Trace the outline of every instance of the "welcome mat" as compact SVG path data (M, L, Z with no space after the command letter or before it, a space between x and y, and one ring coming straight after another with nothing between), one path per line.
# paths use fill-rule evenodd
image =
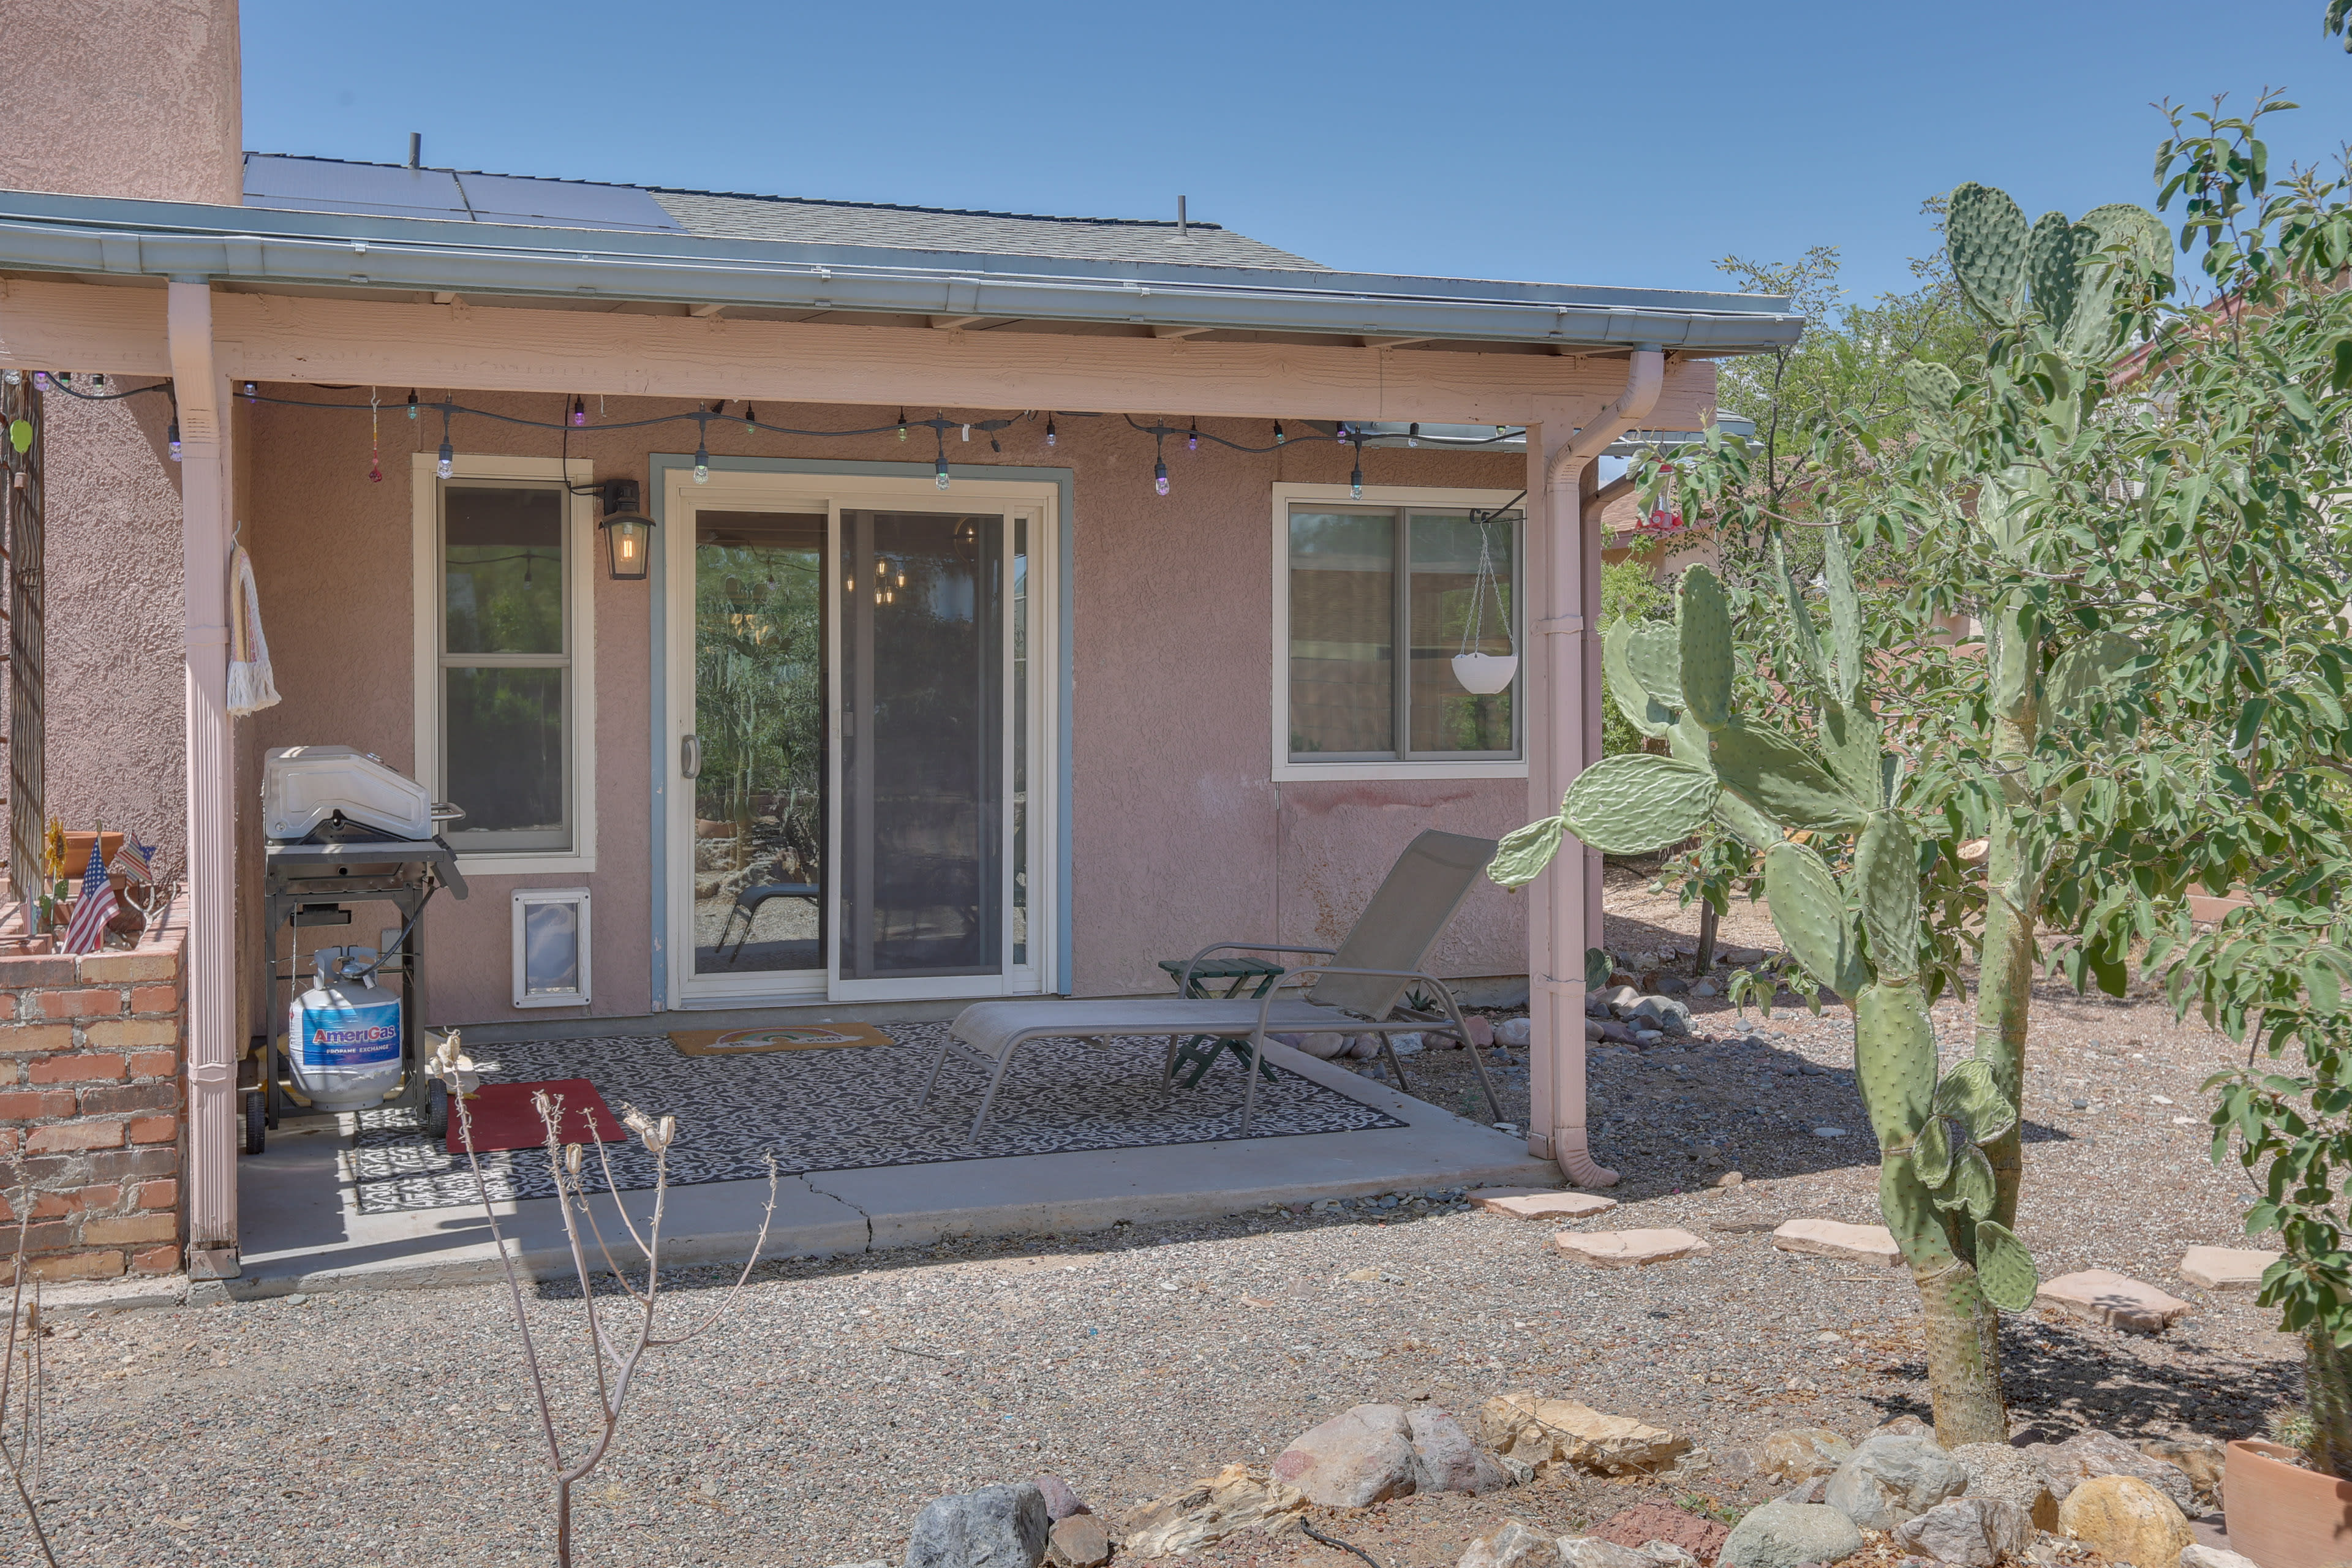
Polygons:
M885 1025L884 1046L688 1057L663 1034L475 1045L489 1083L587 1078L608 1101L677 1117L678 1131L667 1157L673 1184L764 1180L769 1153L786 1174L1152 1146L1216 1143L1238 1139L1242 1079L1227 1053L1196 1089L1161 1089L1165 1037L1114 1037L1096 1050L1074 1041L1042 1041L1017 1053L979 1145L968 1135L988 1074L951 1054L928 1106L916 1110L946 1023ZM382 1214L472 1205L478 1201L467 1160L418 1131L413 1112L381 1109L359 1113L360 1134L341 1158L361 1213ZM1275 1083L1260 1082L1252 1139L1403 1128L1407 1123L1339 1089L1278 1068ZM493 1202L552 1196L556 1190L536 1131L529 1146L481 1154L482 1173ZM632 1138L607 1149L615 1181L625 1190L653 1187L654 1158Z
M854 1023L838 1025L793 1025L729 1030L682 1030L670 1032L669 1041L680 1052L689 1057L730 1057L781 1051L798 1051L891 1045L891 1037L874 1026Z
M560 1142L620 1142L625 1133L592 1082L583 1077L534 1081L486 1083L464 1101L477 1152L544 1147L546 1126L533 1100L541 1092L561 1102ZM445 1143L449 1152L462 1157L465 1152L459 1116L453 1105Z

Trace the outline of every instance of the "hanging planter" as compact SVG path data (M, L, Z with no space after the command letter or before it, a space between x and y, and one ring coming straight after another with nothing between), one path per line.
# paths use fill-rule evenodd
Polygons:
M1479 523L1480 552L1473 592L1472 616L1465 628L1460 651L1450 660L1454 679L1466 692L1482 696L1499 694L1510 687L1519 665L1514 643L1510 653L1490 654L1478 650L1486 604L1491 597L1508 637L1509 611L1503 599L1491 555L1489 530L1492 517Z

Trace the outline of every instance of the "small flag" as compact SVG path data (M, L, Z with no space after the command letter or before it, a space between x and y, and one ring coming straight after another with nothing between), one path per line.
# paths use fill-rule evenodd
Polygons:
M117 903L100 852L100 840L94 839L88 865L65 936L64 951L71 954L98 951L102 945L108 924L117 911Z
M126 833L124 842L107 868L112 874L123 877L127 882L144 884L152 880L151 858L156 847L141 845Z

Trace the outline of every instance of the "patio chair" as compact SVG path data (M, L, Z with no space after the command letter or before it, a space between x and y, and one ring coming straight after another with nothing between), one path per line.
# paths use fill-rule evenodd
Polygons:
M1402 852L1339 949L1242 942L1213 942L1188 960L1176 998L978 1002L961 1012L946 1032L916 1109L926 1106L951 1049L992 1071L970 1135L977 1143L1016 1049L1040 1038L1076 1038L1093 1047L1113 1035L1166 1035L1169 1042L1161 1088L1170 1089L1179 1040L1192 1036L1234 1041L1244 1065L1241 1133L1252 1129L1259 1066L1268 1031L1378 1035L1393 1083L1402 1090L1406 1081L1390 1036L1449 1026L1454 1037L1467 1043L1469 1034L1449 987L1420 967L1496 849L1494 841L1431 830L1419 834ZM1189 998L1192 967L1223 951L1303 955L1311 961L1288 966L1263 998ZM1393 1017L1408 986L1415 984L1438 1004L1437 1011ZM1503 1114L1482 1056L1470 1051L1494 1121ZM1282 995L1284 982L1308 984L1304 997Z

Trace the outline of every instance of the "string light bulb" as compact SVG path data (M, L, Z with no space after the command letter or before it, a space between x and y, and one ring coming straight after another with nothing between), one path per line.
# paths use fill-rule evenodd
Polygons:
M1419 441L1419 433L1420 427L1418 422L1412 422L1409 426L1407 444L1409 447L1417 447Z
M174 463L184 462L184 450L179 426L175 419L167 424L167 441L169 459Z
M1276 421L1274 426L1274 441L1276 447L1286 444L1286 436L1280 422Z
M255 403L257 399L257 390L256 384L252 381L248 380L243 383L242 391L249 405Z
M1045 432L1045 444L1050 448L1055 447L1057 441L1057 435L1054 418L1050 415Z
M897 432L897 437L900 442L904 442L908 438L908 423L905 413L902 407L899 416Z
M105 386L105 377L103 373L91 373L90 383L93 391L102 393Z
M454 462L454 450L450 439L446 436L439 447L436 465L436 477L446 480L452 476Z
M1154 471L1154 487L1158 495L1164 497L1170 493L1170 481L1167 468L1164 461L1156 461Z
M1187 447L1188 452L1198 452L1199 435L1197 429L1197 418L1192 420L1188 432Z
M1360 430L1353 436L1355 465L1350 475L1350 486L1351 499L1361 500L1363 492L1363 476L1361 465L1362 437Z
M419 417L419 406L418 395L415 389L411 389L408 394L406 406L407 416L412 422Z
M47 390L49 384L49 377L46 371L37 370L34 374L34 383L37 390Z
M746 434L756 433L757 424L754 406L747 403L743 421Z
M571 411L571 423L574 427L584 426L586 420L586 415L583 398L575 395ZM414 400L412 393L412 406Z
M950 488L950 480L943 451L935 458L934 476L935 485L938 489L944 491Z
M698 437L693 473L694 483L707 485L709 476L709 459L704 437Z

